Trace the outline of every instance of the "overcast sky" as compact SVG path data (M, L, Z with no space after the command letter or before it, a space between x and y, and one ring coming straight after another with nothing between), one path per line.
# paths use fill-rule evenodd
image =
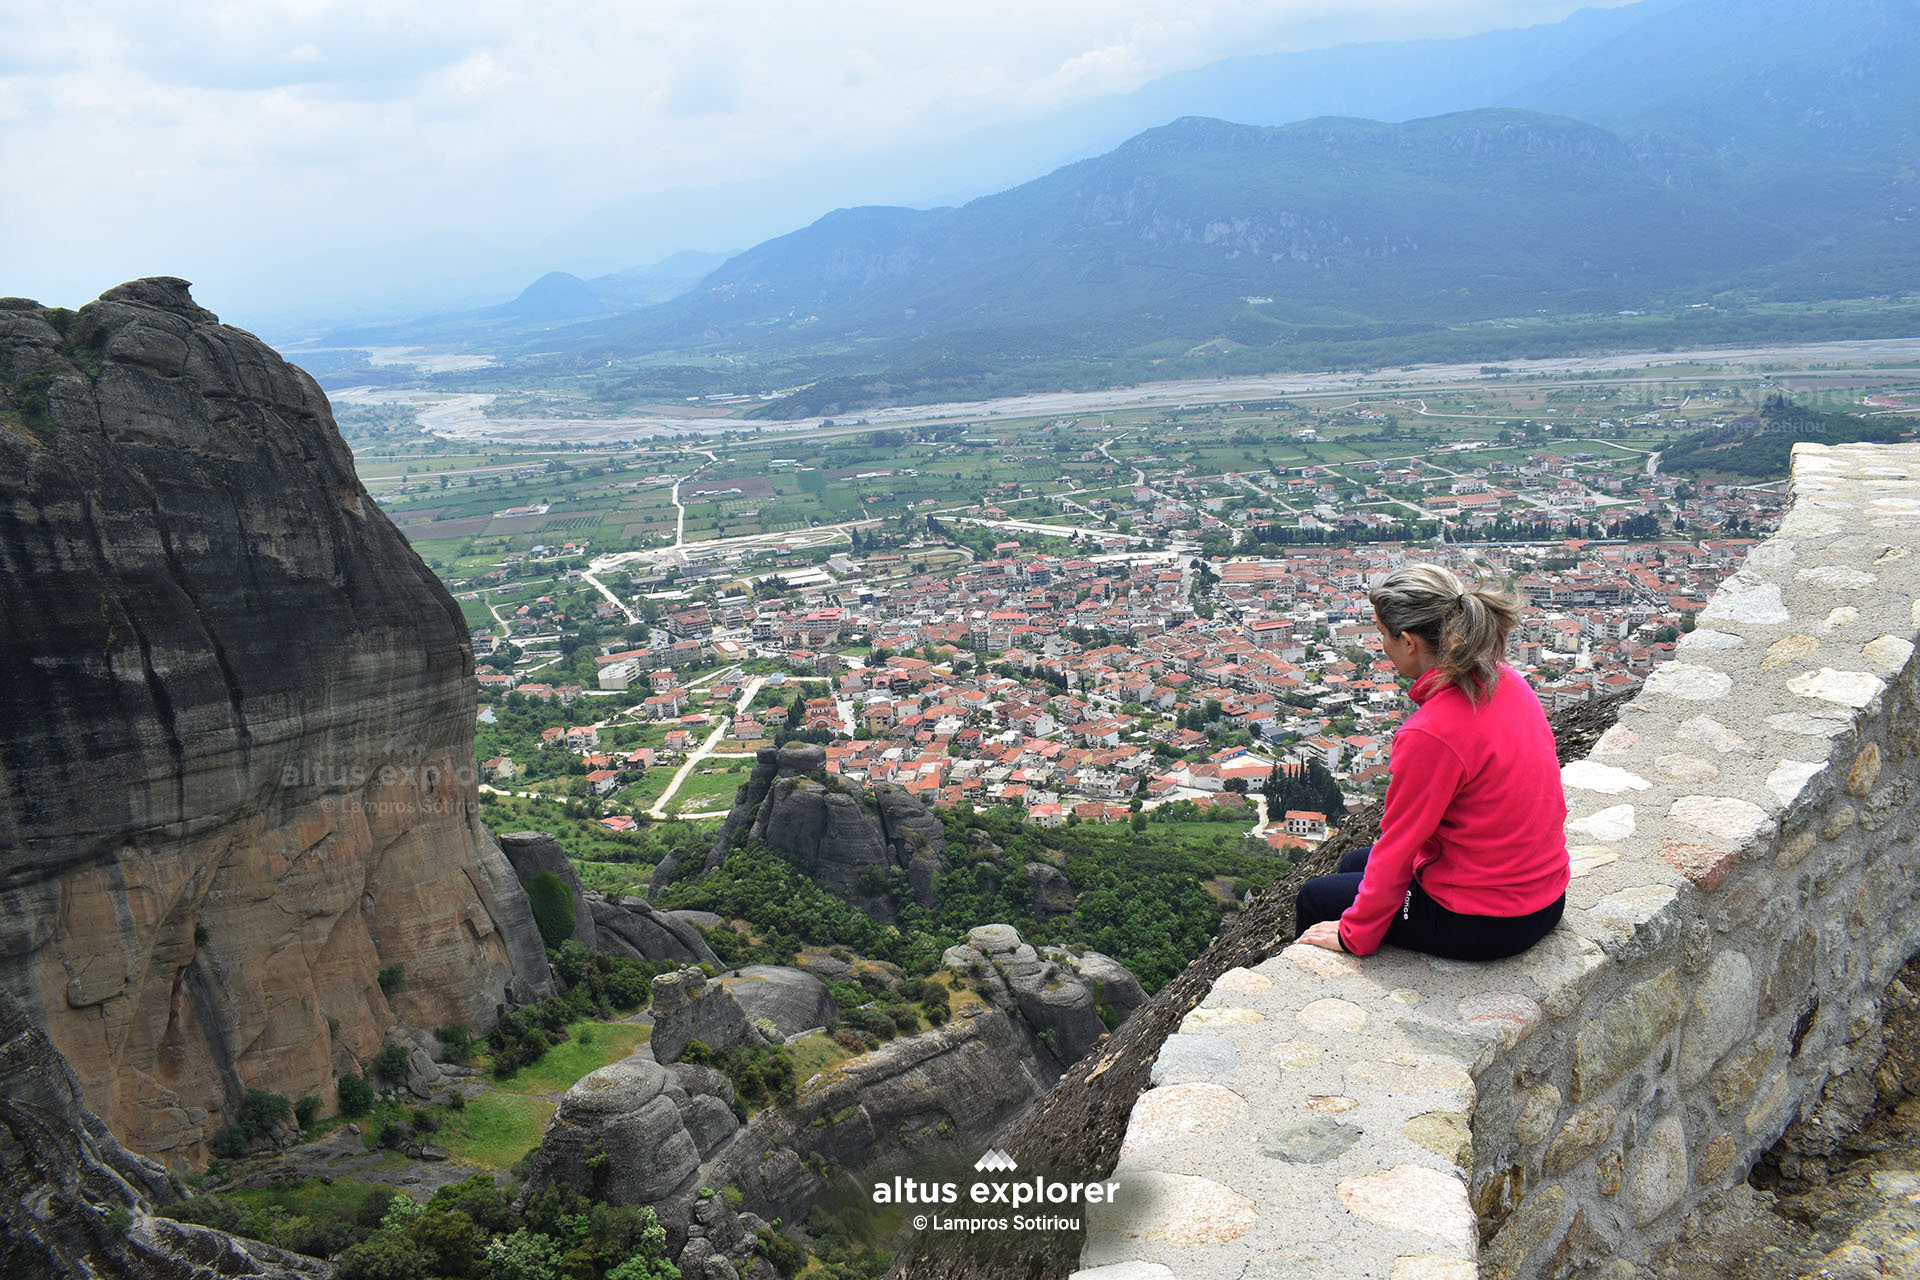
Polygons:
M1458 35L1560 19L1579 5L1562 0L531 0L0 0L0 291L74 307L127 277L186 275L202 301L243 326L251 316L433 305L515 289L549 268L590 275L653 261L677 249L728 250L795 228L837 203L811 192L784 203L765 194L820 168L886 157L1132 89L1154 78L1235 55L1313 48L1360 40Z

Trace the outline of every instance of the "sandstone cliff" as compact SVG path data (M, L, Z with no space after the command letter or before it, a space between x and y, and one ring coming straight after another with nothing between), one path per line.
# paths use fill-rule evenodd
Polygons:
M537 933L513 871L477 820L473 781L471 655L459 609L361 487L318 387L261 343L194 304L184 281L153 278L118 287L76 314L0 299L0 563L10 587L0 618L0 978L74 1065L93 1105L132 1149L190 1163L247 1086L332 1100L334 1078L378 1051L395 1021L425 1029L460 1020L484 1030L511 991L534 996L550 983ZM396 964L404 974L389 996L374 978Z
M918 903L932 905L934 878L943 865L945 838L942 823L905 790L883 785L869 791L824 774L825 751L817 745L791 744L783 748L761 748L746 786L730 811L704 863L704 870L716 868L737 841L757 840L788 855L841 898L882 920L893 919L892 900L864 878L870 873L905 872ZM683 871L673 859L656 871L655 884L664 885Z

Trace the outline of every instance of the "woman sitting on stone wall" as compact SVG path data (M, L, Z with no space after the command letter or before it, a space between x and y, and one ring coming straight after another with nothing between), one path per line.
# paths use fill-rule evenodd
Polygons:
M1554 738L1538 699L1523 678L1500 660L1521 613L1518 600L1494 591L1471 589L1439 565L1417 564L1394 571L1369 593L1386 653L1400 675L1414 680L1409 695L1418 706L1394 735L1384 813L1377 843L1343 857L1338 872L1304 883L1296 899L1297 941L1366 956L1385 943L1448 958L1485 961L1521 953L1545 936L1561 919L1570 870L1563 829L1566 813Z

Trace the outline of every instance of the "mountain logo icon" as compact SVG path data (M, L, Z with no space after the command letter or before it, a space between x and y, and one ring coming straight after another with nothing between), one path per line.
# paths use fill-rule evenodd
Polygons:
M981 1172L1004 1172L1017 1170L1017 1163L1011 1156L997 1149L989 1149L974 1165L975 1170Z

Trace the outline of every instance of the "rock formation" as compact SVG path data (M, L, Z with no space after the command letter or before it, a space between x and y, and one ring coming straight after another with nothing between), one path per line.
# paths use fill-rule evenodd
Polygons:
M615 903L585 891L576 869L555 838L544 832L525 831L500 835L499 841L521 882L536 874L552 874L568 885L574 909L573 939L590 949L647 961L669 960L711 964L717 969L722 965L695 928L675 915L658 912L644 899L628 896Z
M927 1178L935 1169L971 1163L994 1130L1031 1103L1044 1084L1027 1040L1004 1013L975 1005L938 1030L895 1041L803 1083L794 1104L763 1109L742 1126L731 1111L732 1088L717 1071L683 1064L662 1067L646 1049L580 1080L566 1093L530 1163L523 1194L531 1196L556 1182L597 1191L615 1204L647 1204L656 1210L684 1275L714 1274L706 1260L718 1256L743 1257L755 1231L769 1218L800 1219L823 1188L822 1162L865 1178L910 1173ZM700 1196L701 1188L740 1190L745 1211L735 1215L717 1196Z
M771 1038L753 1026L744 1010L725 985L709 981L700 970L688 968L655 977L652 982L651 1007L653 1029L650 1041L651 1054L661 1063L676 1063L690 1043L697 1040L715 1053L742 1043L763 1047Z
M719 981L739 1004L749 1022L763 1029L770 1028L782 1040L837 1022L840 1009L822 980L797 968L767 965L750 965L720 976Z
M1050 947L1037 951L1010 925L992 924L970 929L967 943L947 949L941 960L948 968L978 976L984 981L988 998L998 1007L1018 1017L1032 1032L1037 1059L1048 1069L1048 1082L1083 1057L1108 1030L1108 1017L1116 1026L1147 1000L1137 978L1115 960L1096 952L1071 953L1064 948Z
M865 881L867 873L904 872L920 905L932 905L934 878L944 862L944 826L919 801L902 789L882 785L867 791L824 773L825 753L821 746L799 743L760 750L746 786L729 813L703 866L707 871L717 867L737 841L759 841L786 854L843 899L881 919L892 920L892 901ZM656 873L656 884L666 884L681 871L676 862L665 862Z
M132 1280L161 1276L221 1276L278 1280L331 1276L331 1265L212 1229L152 1216L154 1206L178 1199L181 1193L160 1165L124 1150L100 1119L85 1108L79 1084L65 1060L12 996L0 989L0 1167L0 1260L13 1277L72 1275Z
M185 281L152 278L115 288L76 314L0 299L0 558L10 595L0 631L0 977L80 1072L91 1102L130 1148L188 1163L249 1087L332 1099L334 1078L375 1054L392 1026L490 1025L503 999L541 994L551 981L523 892L475 813L472 659L460 610L361 486L319 388L263 344L192 303Z
M524 884L529 877L537 875L554 875L569 888L575 924L571 937L590 950L598 949L595 925L587 897L575 866L552 835L537 830L499 834L498 841L517 878Z
M721 966L721 962L696 930L674 914L657 911L645 899L628 896L616 903L591 895L588 901L594 928L596 949L641 960L672 960Z
M644 1050L588 1075L568 1089L530 1162L526 1187L529 1195L556 1183L621 1204L655 1207L684 1276L743 1275L772 1280L771 1269L753 1255L754 1234L768 1224L752 1214L738 1215L712 1190L724 1184L706 1181L703 1162L742 1127L732 1111L733 1088L724 1075L709 1068L684 1064L662 1066ZM718 1258L724 1270L707 1265Z

